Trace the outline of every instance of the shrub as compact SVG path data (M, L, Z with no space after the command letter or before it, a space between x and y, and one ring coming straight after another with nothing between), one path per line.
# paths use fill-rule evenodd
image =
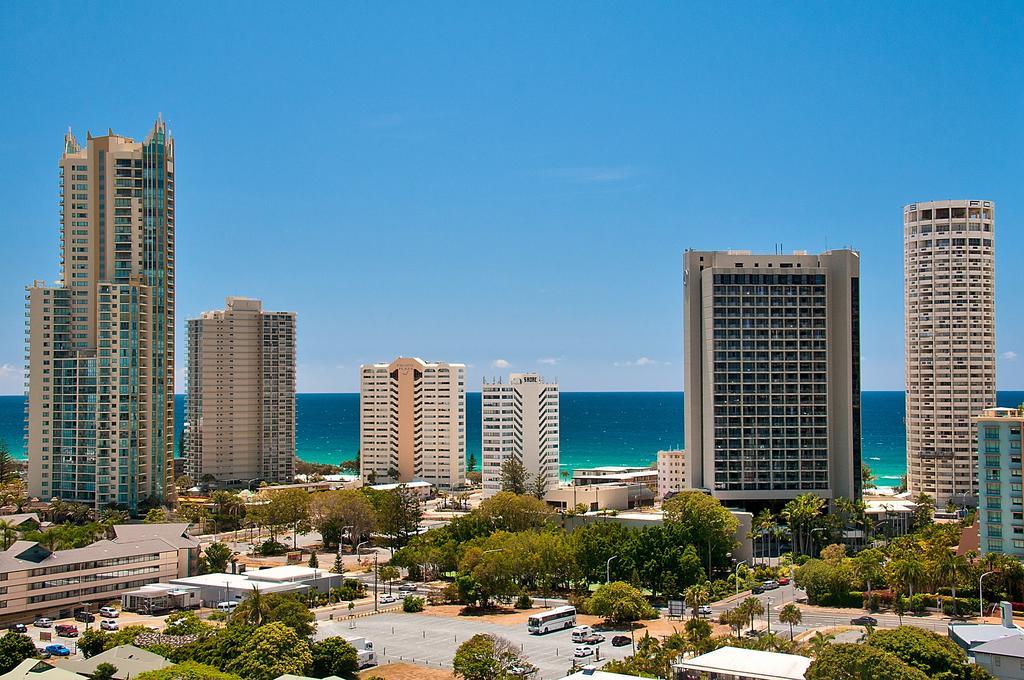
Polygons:
M934 595L919 593L910 598L909 603L911 610L917 613L923 612L929 608L933 608L937 606L937 602Z
M411 613L422 612L424 609L424 599L420 597L409 596L404 598L402 607L404 612Z
M529 609L533 607L533 603L529 595L525 592L520 594L515 603L515 609Z
M284 555L287 551L287 547L280 543L272 540L268 540L259 546L257 552L262 556L277 556Z
M955 616L968 614L979 611L980 603L977 598L957 598L955 602L951 597L943 598L942 605L943 613L948 616Z

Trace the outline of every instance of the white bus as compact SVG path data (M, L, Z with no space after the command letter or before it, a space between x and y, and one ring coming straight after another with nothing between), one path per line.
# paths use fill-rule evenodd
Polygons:
M576 610L574 606L562 606L550 610L546 612L529 617L527 624L528 631L532 634L543 634L555 630L561 630L570 628L576 626Z

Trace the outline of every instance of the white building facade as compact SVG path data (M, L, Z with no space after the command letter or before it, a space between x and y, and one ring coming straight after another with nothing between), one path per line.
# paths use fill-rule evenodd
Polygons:
M658 499L664 499L667 494L681 491L686 488L685 459L685 450L666 450L657 452L658 495Z
M522 462L531 484L541 479L545 490L557 489L559 472L559 387L557 383L547 382L540 376L533 373L522 374L512 373L508 383L484 382L482 389L482 458L481 465L484 496L489 497L501 490L501 465L511 457Z
M466 427L465 364L429 363L417 358L399 358L392 362L361 366L360 399L360 471L364 483L427 481L441 489L448 489L463 485L465 477Z

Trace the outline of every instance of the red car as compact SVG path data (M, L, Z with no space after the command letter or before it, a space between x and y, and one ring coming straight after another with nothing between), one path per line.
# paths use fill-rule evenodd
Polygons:
M789 584L791 579L784 577L781 578L777 579L777 582L780 586L784 586Z
M58 636L63 637L70 637L68 638L78 637L79 632L76 626L65 624L61 624L54 627Z

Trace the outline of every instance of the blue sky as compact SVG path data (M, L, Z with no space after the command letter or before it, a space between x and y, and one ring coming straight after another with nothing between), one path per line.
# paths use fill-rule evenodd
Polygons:
M470 364L470 384L513 370L539 370L569 390L681 390L681 254L686 247L766 251L851 246L862 251L863 372L865 389L903 389L901 206L908 202L948 198L996 200L999 388L1024 388L1024 326L1019 299L1024 203L1024 10L1019 3L346 3L6 3L0 5L0 235L0 394L21 392L23 353L23 286L35 279L54 280L58 265L57 161L65 128L143 136L161 111L176 137L179 366L184 364L184 320L234 294L262 297L268 308L298 311L300 391L355 391L358 364L406 354Z

